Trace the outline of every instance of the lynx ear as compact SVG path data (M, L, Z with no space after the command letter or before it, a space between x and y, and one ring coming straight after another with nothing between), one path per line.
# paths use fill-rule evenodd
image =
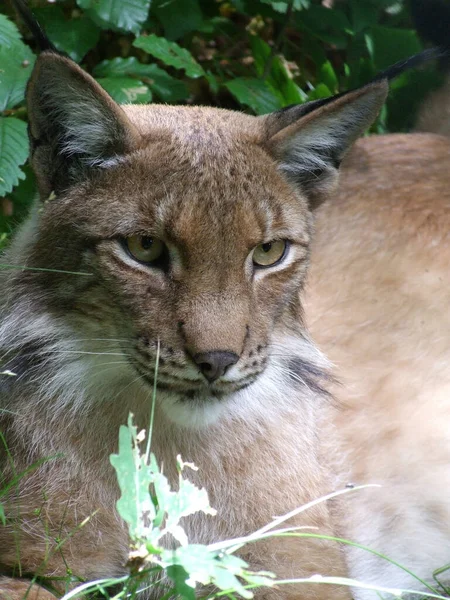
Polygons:
M278 162L280 170L307 195L313 209L328 197L336 188L340 162L353 143L373 122L385 100L388 90L387 80L381 80L354 91L331 98L285 109L264 117L265 121L266 140L265 145Z
M48 195L52 190L59 191L82 179L86 178L93 169L104 168L110 166L139 145L140 136L123 111L98 84L95 80L82 70L71 60L53 52L44 52L37 60L27 91L27 102L29 118L29 133L33 166L38 178L41 194Z

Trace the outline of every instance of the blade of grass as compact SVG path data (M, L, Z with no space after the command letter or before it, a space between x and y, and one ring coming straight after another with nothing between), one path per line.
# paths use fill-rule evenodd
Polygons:
M148 432L147 437L147 443L145 455L145 463L148 464L150 455L152 434L153 433L154 419L156 401L157 385L157 380L159 364L160 354L160 340L158 337L157 344L157 350L155 367L154 376L153 391L152 396L152 403L150 415L150 419Z
M93 273L68 271L56 269L42 268L22 266L5 264L0 264L0 269L13 269L33 271L69 274L76 275L89 276L93 276Z

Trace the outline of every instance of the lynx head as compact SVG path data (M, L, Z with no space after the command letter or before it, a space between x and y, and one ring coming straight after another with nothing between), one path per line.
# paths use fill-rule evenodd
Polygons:
M248 391L257 387L282 362L292 380L316 374L304 354L310 346L302 332L299 293L304 282L310 242L312 210L335 190L340 162L353 141L372 123L386 96L387 83L383 80L332 99L291 107L260 118L231 111L203 107L117 106L93 79L71 61L52 52L44 52L37 61L28 89L32 162L38 181L41 200L32 220L19 235L11 251L16 263L60 272L21 272L10 277L18 298L27 297L27 315L40 313L41 326L28 327L26 346L44 348L46 343L68 343L76 339L89 352L93 340L109 339L126 360L111 376L153 387L156 356L159 347L158 389L161 407L174 420L185 424L198 409L204 415L249 399ZM280 357L281 340L291 340ZM40 368L54 368L49 357ZM72 366L81 356L70 356ZM91 276L63 273L87 273Z

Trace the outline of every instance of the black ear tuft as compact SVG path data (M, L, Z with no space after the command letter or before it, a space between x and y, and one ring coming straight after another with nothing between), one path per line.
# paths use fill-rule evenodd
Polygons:
M28 28L36 41L41 52L49 51L61 54L47 36L30 8L25 0L11 0L13 5Z
M315 208L333 192L336 186L339 165L345 154L357 138L369 127L376 117L387 95L388 85L386 79L368 85L355 91L342 94L332 98L290 108L283 113L274 113L265 117L266 140L265 146L278 162L279 168L292 183L300 188L308 197L311 208Z

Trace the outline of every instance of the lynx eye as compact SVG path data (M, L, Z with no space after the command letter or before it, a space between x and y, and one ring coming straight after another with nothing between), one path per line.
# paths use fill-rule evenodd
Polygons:
M266 267L273 266L281 261L285 257L288 245L287 240L277 240L261 244L254 249L252 258L255 266L260 267Z
M148 264L153 264L159 262L165 254L166 246L161 240L149 236L139 235L134 235L126 238L124 242L129 253L133 258L140 262Z

